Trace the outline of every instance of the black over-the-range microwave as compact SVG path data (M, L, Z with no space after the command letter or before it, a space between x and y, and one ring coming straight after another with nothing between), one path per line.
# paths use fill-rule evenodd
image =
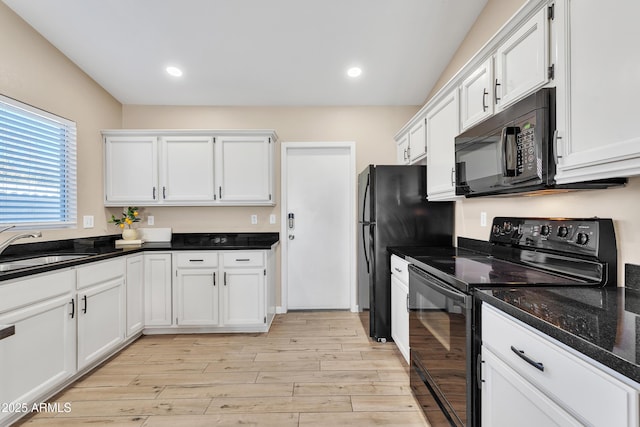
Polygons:
M507 195L515 193L543 192L574 189L595 189L623 185L627 182L627 178L618 178L559 185L555 182L557 152L556 133L555 88L543 88L459 135L455 139L456 183L456 194L468 197L496 195Z

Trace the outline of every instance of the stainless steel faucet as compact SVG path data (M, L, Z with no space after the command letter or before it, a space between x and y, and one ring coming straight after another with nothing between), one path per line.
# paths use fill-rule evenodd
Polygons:
M7 248L15 241L24 238L37 238L42 236L42 232L36 232L32 233L27 233L15 235L9 238L0 244L0 254ZM12 225L0 229L0 233L1 233L16 226Z

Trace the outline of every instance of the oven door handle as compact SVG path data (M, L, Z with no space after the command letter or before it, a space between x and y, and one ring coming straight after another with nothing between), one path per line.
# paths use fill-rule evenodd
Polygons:
M453 300L459 302L465 303L466 299L466 294L463 293L446 284L433 276L430 275L419 268L411 264L408 269L421 278L420 283L433 289Z

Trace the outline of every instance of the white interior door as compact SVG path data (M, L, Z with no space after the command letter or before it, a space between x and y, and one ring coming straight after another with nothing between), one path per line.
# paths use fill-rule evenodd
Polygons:
M283 309L355 309L355 240L354 236L355 212L355 145L351 143L284 143L282 168L283 246ZM294 216L292 224L287 220L290 213Z

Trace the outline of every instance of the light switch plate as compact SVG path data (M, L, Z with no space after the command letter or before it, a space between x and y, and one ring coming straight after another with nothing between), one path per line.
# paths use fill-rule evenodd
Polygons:
M485 212L481 212L480 215L480 226L482 227L486 227L487 225L487 213Z
M94 216L90 215L87 215L83 216L83 227L86 228L93 228L94 226Z
M149 215L147 217L147 224L150 225L154 225L154 217L155 216Z
M257 215L253 214L255 215L251 215L251 224L255 225L259 222L258 221Z
M275 214L271 214L269 218L269 223L272 224L276 224L276 216Z

